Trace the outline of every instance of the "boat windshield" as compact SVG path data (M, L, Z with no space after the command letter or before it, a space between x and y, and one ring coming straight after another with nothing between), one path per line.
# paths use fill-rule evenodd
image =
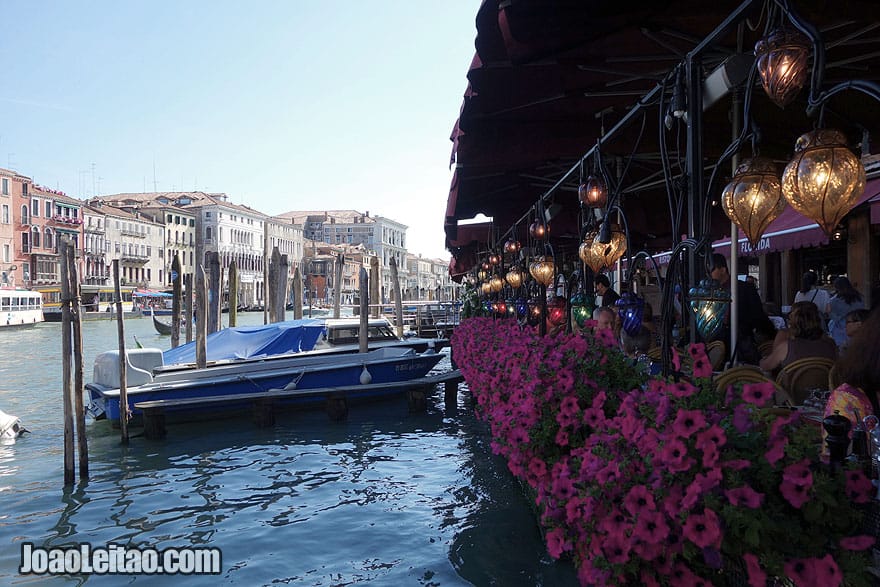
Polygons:
M328 332L328 342L332 345L358 343L359 339L359 325L347 326L331 327ZM389 325L375 325L371 324L368 328L368 341L391 341L398 339Z

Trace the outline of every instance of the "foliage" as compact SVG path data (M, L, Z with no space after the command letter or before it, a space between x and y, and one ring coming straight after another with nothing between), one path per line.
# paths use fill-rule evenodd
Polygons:
M489 315L481 301L478 289L465 281L461 293L462 304L461 317L462 319Z
M521 329L514 321L477 318L463 321L453 335L453 352L478 406L476 411L490 424L494 451L505 456L511 472L530 486L535 495L551 556L572 556L583 584L707 585L731 583L730 567L744 568L750 585L766 585L769 577L787 577L796 585L864 584L872 537L860 535L864 504L870 501L873 485L859 469L833 473L819 461L819 429L799 421L796 411L781 416L766 407L773 396L773 384L753 384L721 393L714 390L703 345L690 347L697 384L654 379L646 381L614 347L609 333L539 337L533 329Z

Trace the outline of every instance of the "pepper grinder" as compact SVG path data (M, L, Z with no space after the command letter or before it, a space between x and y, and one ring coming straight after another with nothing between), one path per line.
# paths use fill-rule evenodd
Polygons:
M849 432L852 426L848 418L839 414L839 410L835 410L834 414L823 418L823 427L827 433L826 442L830 455L830 462L832 470L836 469L843 464L846 457L849 444Z

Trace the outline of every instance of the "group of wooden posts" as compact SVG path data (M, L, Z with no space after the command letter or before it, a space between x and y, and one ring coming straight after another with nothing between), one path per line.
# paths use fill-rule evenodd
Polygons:
M75 257L76 247L66 238L59 243L61 261L62 359L64 442L64 485L75 483L75 443L78 447L80 478L88 479L88 449L85 425L84 386L82 343L82 309L79 277ZM172 323L171 346L180 345L181 323L185 324L186 342L196 341L196 368L205 368L207 355L206 334L220 330L222 270L217 252L206 252L204 256L208 266L208 274L201 263L196 267L194 287L192 275L182 275L179 258L175 256L172 263ZM288 287L289 262L286 255L281 255L277 246L267 260L266 301L264 305L264 323L284 322ZM113 260L112 267L115 296L119 357L121 441L125 445L129 440L128 424L129 418L127 391L126 348L120 280L119 260ZM373 315L378 317L380 296L378 258L372 257L369 278L365 268L360 268L359 281L360 313L359 352L368 352L368 327L370 299L378 301L373 306ZM236 326L239 284L237 265L233 261L229 267L228 292L229 326ZM398 336L403 336L403 316L397 265L393 257L390 263L394 293ZM294 319L302 318L302 279L299 268L295 268L293 280ZM337 294L335 298L333 316L339 318L343 260L341 256L336 265L335 279ZM185 312L181 307L184 282L185 286Z

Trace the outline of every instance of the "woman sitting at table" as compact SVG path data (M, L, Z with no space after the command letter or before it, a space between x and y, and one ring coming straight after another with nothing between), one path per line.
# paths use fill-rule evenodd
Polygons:
M794 303L789 318L788 337L783 340L777 339L778 343L774 347L771 353L760 361L760 368L774 374L783 367L799 359L817 357L837 360L838 356L837 346L831 338L825 336L818 308L814 303L807 301Z

